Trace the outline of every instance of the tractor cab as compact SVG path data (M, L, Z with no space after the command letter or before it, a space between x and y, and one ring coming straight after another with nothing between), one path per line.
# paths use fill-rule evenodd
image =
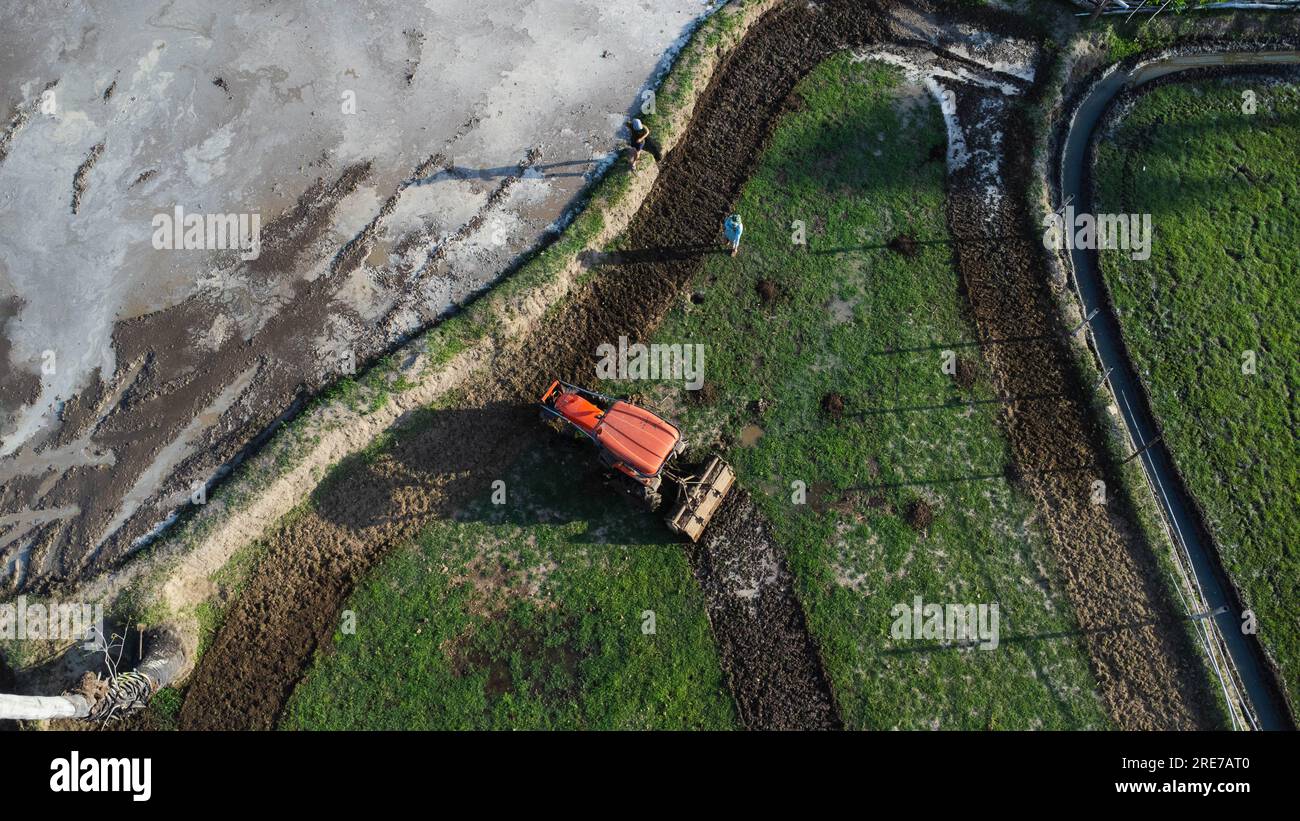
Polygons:
M543 418L560 419L588 437L599 447L603 463L644 484L650 484L659 477L666 463L684 447L680 431L676 426L644 408L555 380L541 400Z

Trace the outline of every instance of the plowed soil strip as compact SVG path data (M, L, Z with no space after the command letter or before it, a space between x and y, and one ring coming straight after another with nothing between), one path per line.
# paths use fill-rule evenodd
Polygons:
M701 255L717 250L721 220L729 213L796 81L827 55L839 49L883 41L888 33L874 4L843 1L779 6L756 25L714 76L681 143L666 159L655 188L627 231L623 253L514 350L499 356L491 372L455 409L433 412L386 453L317 491L314 508L279 531L195 675L180 717L185 728L270 728L317 648L327 646L343 602L361 576L388 550L411 539L428 521L451 513L474 494L489 493L491 484L527 448L548 447L530 404L553 377L583 383L594 375L596 345L626 337L645 340L699 267ZM742 713L751 726L830 726L835 719L815 655L786 574L779 574L774 605L735 621L726 587L714 583L724 547L706 543L693 559L710 598L710 612ZM1029 481L1069 576L1069 594L1086 630L1170 613L1149 546L1117 514L1088 505L1088 480L1075 473L1047 473ZM1022 212L1007 208L987 229L981 203L956 180L949 214L961 268L982 333L1000 339L1056 331L1056 316L1030 243L985 240L1013 234L1025 224ZM1201 726L1204 722L1194 656L1179 630L1158 620L1147 628L1091 634L1089 645L1109 707L1123 727ZM1029 470L1100 462L1100 439L1083 399L1008 410L1007 426L1017 460ZM988 353L1004 394L1024 396L1067 391L1084 398L1089 392L1070 377L1068 350L1058 345L1055 360L1017 360L1013 349ZM796 672L772 688L753 678L784 662L755 658L769 647L761 633L784 635L776 646ZM714 525L725 535L735 524L726 517ZM814 704L792 707L792 700L810 694ZM1013 144L1029 156L1026 140Z
M745 491L737 489L732 492L697 546L689 548L692 568L706 597L709 617L723 666L742 721L748 729L839 729L842 725L818 651L808 631L804 612L794 592L791 575L780 549L773 543L768 525Z
M1076 612L1108 710L1122 729L1203 729L1217 726L1208 680L1161 576L1154 550L1134 524L1137 516L1121 493L1113 492L1106 506L1092 503L1091 482L1102 477L1109 488L1120 488L1119 472L1101 444L1105 435L1088 406L1096 387L1082 383L1070 360L1068 343L1042 270L1043 248L1032 237L1025 187L1032 144L1021 123L1008 122L1005 140L1010 194L991 204L975 182L971 167L950 178L949 222L966 297L981 338L1043 337L1030 353L995 344L984 349L1001 396L1032 397L1059 393L1059 400L1009 403L1005 416L1008 438L1023 481L1041 511L1065 576L1066 592ZM975 98L970 97L970 111L960 112L966 121L975 122ZM1070 470L1078 466L1094 466L1089 470Z

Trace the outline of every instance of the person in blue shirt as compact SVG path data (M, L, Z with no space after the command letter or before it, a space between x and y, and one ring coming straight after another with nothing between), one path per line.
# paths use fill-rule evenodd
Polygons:
M634 118L627 126L630 138L629 145L631 150L630 159L630 166L635 170L637 161L641 153L646 147L647 141L650 135L650 131L639 118Z
M724 226L724 233L731 246L731 256L737 255L741 238L743 231L743 226L740 215L733 214L726 219Z

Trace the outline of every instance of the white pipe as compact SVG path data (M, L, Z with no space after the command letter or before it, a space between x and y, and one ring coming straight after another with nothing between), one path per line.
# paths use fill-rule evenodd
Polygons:
M6 694L0 694L0 719L17 720L38 720L58 718L84 718L89 714L90 706L87 700L81 696L30 696Z

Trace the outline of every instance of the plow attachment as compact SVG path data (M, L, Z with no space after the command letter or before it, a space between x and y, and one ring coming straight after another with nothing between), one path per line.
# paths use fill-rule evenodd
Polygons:
M709 458L701 475L697 477L685 477L679 481L680 492L678 502L665 518L671 531L683 534L693 542L697 541L733 485L735 476L731 466L716 455Z

